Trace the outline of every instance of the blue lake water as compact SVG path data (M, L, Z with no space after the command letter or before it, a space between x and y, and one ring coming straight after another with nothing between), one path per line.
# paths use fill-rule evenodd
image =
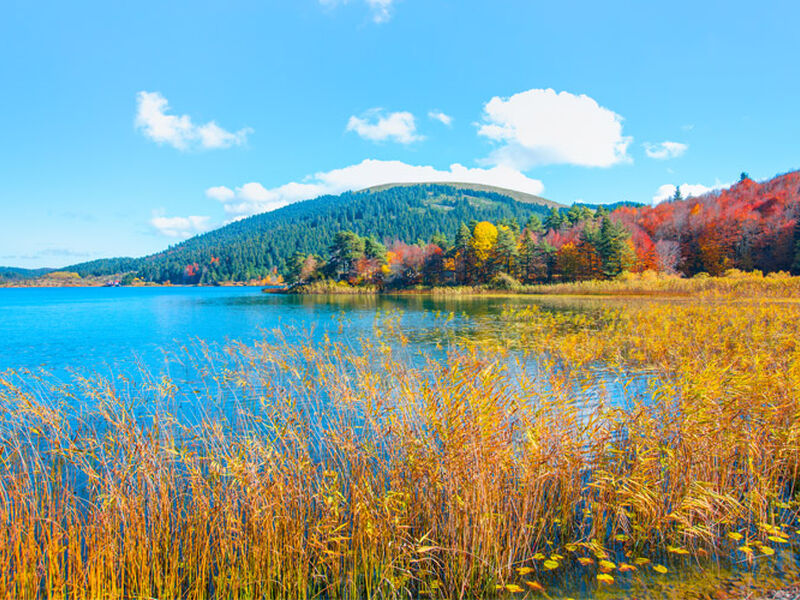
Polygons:
M168 287L160 288L40 288L0 289L0 371L42 370L60 377L71 373L140 376L143 369L152 376L167 371L182 387L191 390L193 373L181 372L174 358L187 354L181 349L196 347L199 340L217 348L229 342L284 341L290 344L319 343L324 337L359 349L361 338L374 338L374 327L381 326L383 318L392 318L407 341L398 355L409 364L423 364L428 357L445 358L448 343L501 333L504 325L501 315L510 304L523 305L538 303L549 310L591 310L599 307L597 301L582 305L525 297L493 297L435 298L427 296L290 296L264 293L257 287ZM598 386L578 392L589 408L606 392L618 399L647 393L648 376L639 377L635 385L624 385L628 375L600 370L596 373ZM521 366L510 365L536 374L537 357L529 357Z
M284 335L291 341L315 341L327 333L332 339L356 344L360 336L371 334L377 315L402 312L402 328L413 344L436 343L430 331L434 327L463 328L465 333L478 322L494 321L507 303L507 299L438 300L420 297L301 297L267 294L254 287L168 287L164 288L22 288L0 289L0 369L95 369L140 359L149 368L163 363L164 351L174 351L198 339L219 344L234 340L245 342Z

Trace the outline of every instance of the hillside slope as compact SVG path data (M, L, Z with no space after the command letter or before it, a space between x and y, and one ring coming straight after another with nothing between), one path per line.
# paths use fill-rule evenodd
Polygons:
M523 224L534 214L544 216L555 203L533 196L490 187L459 184L420 184L387 186L299 202L274 211L253 216L187 240L164 251L139 259L110 259L75 265L67 268L82 275L103 275L119 271L122 265L147 281L183 283L226 281L243 281L265 277L275 269L282 273L295 252L324 253L338 231L347 230L385 240L428 240L437 233L452 237L461 223L477 220L515 219Z

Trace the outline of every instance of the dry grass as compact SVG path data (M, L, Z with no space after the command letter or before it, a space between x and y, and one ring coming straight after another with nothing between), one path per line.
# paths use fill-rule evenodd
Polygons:
M523 286L520 293L566 295L595 295L606 296L610 295L633 296L688 296L723 297L734 295L745 297L800 297L800 277L794 277L782 271L765 275L758 271L746 272L731 269L723 277L711 277L706 274L701 274L691 278L686 278L647 271L640 273L624 273L615 279L603 280L599 279L575 282Z
M466 598L535 595L568 584L608 597L623 587L641 589L698 567L717 572L739 564L761 583L770 580L780 559L783 572L795 572L800 457L800 305L753 302L641 303L588 315L551 312L533 307L504 313L504 338L451 349L446 360L410 360L397 320L386 320L357 352L329 342L319 347L280 344L234 345L219 353L200 348L182 360L191 380L187 399L171 380L79 379L65 383L31 374L5 374L0 385L0 598L250 598ZM642 376L623 377L624 399L602 392L609 370L651 374L650 390L640 397L633 392Z

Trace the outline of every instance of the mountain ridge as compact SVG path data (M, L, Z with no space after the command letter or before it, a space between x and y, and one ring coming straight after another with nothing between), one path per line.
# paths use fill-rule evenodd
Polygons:
M292 204L273 211L253 215L188 239L156 253L140 258L102 259L64 267L81 275L100 276L134 270L145 280L159 282L205 283L261 279L285 271L293 253L324 253L338 231L349 230L383 240L406 239L427 241L436 234L453 236L462 221L514 219L525 221L534 214L543 217L552 207L562 208L559 204L537 196L503 188L457 183L390 184L334 195L326 195Z

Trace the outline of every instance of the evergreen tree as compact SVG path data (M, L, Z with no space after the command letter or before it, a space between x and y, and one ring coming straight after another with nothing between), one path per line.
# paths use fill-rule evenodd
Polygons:
M606 215L602 219L596 242L596 249L602 263L602 274L606 277L615 277L632 265L634 259L629 241L630 235L624 226L613 221Z
M497 235L494 249L496 270L501 270L513 276L513 269L518 256L516 236L509 226L502 225L497 226Z
M800 207L796 211L794 231L793 233L794 249L794 260L790 270L793 275L800 275Z
M430 243L435 245L444 250L449 249L450 245L448 238L443 234L438 232L431 236Z
M470 240L472 236L470 228L463 222L462 222L456 235L455 242L455 248L458 250L462 250L466 249L469 245Z
M364 255L369 259L375 259L382 263L386 262L387 251L385 246L374 237L370 236L364 240Z
M334 240L329 251L329 258L326 266L328 275L338 280L348 278L354 274L355 266L357 261L364 257L365 247L365 240L358 235L351 231L341 231L335 235Z
M530 232L536 234L543 234L545 231L544 226L540 217L534 214L530 216L526 224L525 229Z
M547 229L550 230L556 231L560 229L564 222L563 216L557 207L553 207L545 219L544 224Z

